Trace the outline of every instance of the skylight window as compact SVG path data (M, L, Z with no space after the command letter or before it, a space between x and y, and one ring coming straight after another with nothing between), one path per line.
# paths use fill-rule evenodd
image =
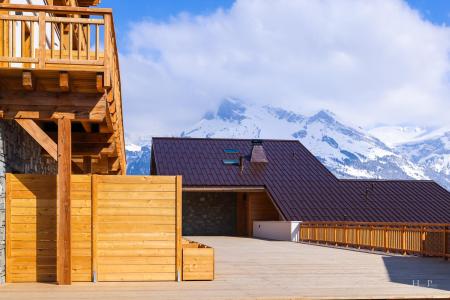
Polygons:
M223 163L226 165L239 165L239 159L223 159Z
M235 149L224 149L224 153L233 154L235 154L239 153L239 150Z

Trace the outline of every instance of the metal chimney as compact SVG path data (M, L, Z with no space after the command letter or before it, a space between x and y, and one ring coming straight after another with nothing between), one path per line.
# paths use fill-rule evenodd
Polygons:
M251 163L268 163L268 160L265 151L263 147L263 141L261 140L252 140L252 147L251 160L250 158Z

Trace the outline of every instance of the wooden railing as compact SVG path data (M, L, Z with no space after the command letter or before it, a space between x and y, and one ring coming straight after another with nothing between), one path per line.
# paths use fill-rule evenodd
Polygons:
M125 169L125 153L123 137L123 122L121 106L121 83L115 29L111 9L103 8L93 8L31 5L7 4L0 4L0 68L10 68L65 71L93 71L101 74L101 92L108 91L108 109L112 116L106 120L114 127L115 137L119 145L118 150L122 168Z
M57 69L77 68L84 69L89 68L105 70L105 76L111 78L111 72L116 65L117 55L115 40L114 27L112 19L112 11L108 9L49 6L22 5L14 4L0 4L0 63L4 67L18 68Z
M450 251L449 247L450 243L449 235L450 224L388 223L341 222L304 222L300 224L299 240L302 242L313 242L323 244L373 250L406 254L414 254L426 256L437 256L446 258L450 257Z

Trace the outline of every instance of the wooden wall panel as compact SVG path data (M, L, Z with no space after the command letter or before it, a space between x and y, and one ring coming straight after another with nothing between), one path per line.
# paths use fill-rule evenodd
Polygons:
M269 197L265 192L260 192L256 193L248 193L247 196L247 220L247 232L249 236L253 236L253 221L271 221L280 220L279 214L276 208Z
M94 243L96 247L94 251L94 267L97 273L98 281L149 281L176 280L176 204L176 177L172 176L94 176L93 180L95 188L94 203L95 218Z
M7 262L7 282L55 282L56 276L56 176L32 175L17 175L7 174ZM91 196L90 175L73 175L71 188L72 202L72 276L74 281L91 281L91 210L90 206Z

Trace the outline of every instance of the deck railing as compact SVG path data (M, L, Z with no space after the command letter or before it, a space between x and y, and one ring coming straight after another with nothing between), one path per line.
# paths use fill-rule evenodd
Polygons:
M446 258L450 257L450 251L449 247L450 243L449 235L450 224L410 223L376 223L354 222L302 222L300 226L299 240L302 242L312 242L323 244L373 250L379 251L442 257Z
M105 8L93 8L38 5L0 4L0 68L9 68L64 71L94 71L102 75L99 87L111 90L107 97L109 110L111 114L111 121L116 136L121 146L118 150L122 166L125 166L121 101L121 85L115 29L111 9Z
M91 68L105 70L109 73L104 75L110 78L112 70L115 66L117 53L115 43L114 25L112 19L112 11L108 9L72 7L46 6L9 4L0 4L0 66L15 68L58 69L76 68L85 69Z

